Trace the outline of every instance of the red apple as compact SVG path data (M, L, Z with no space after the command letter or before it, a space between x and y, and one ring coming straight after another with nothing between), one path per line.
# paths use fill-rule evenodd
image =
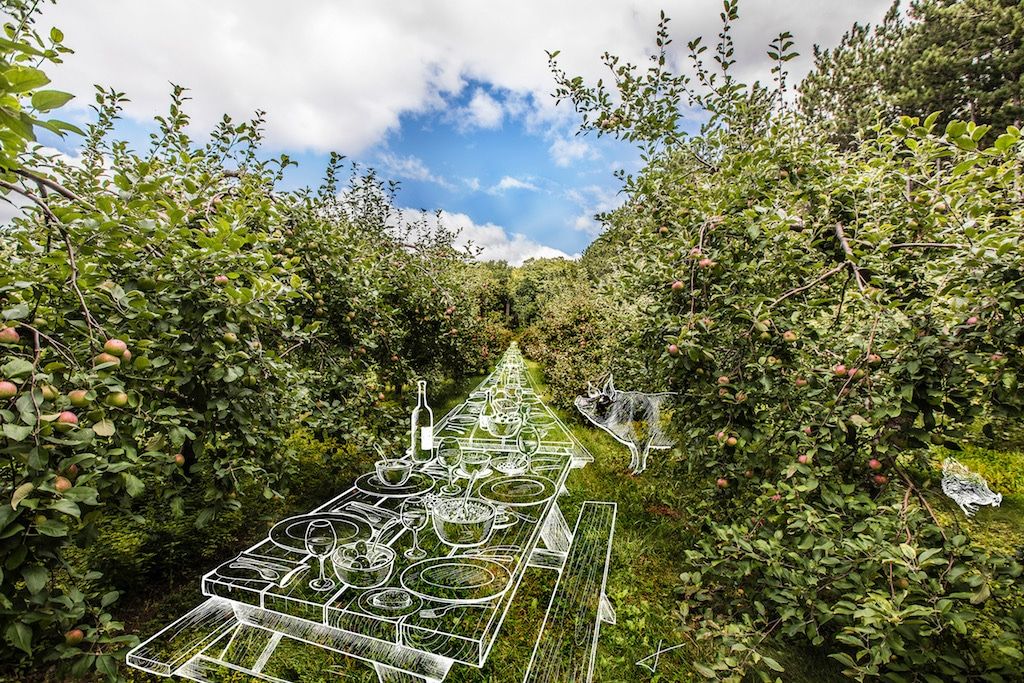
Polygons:
M173 456L174 463L179 466L184 466L186 461L184 456L182 453L178 453Z
M698 247L694 247L690 250L689 254L691 258L699 258L702 254L702 250Z
M970 325L974 325L978 323L980 319L976 316L972 316L968 318L967 317L966 324Z
M751 470L749 469L744 472L746 478L751 479L749 478L753 478L754 474L755 473Z
M130 361L132 357L132 355L131 351L126 349L123 353L121 357L122 361L126 363Z
M77 407L84 407L89 404L89 400L87 396L88 390L80 389L70 391L68 394L72 406Z
M872 470L879 470L882 468L882 464L878 459L873 458L868 461L868 467Z
M807 454L800 454L797 459L800 464L807 464L810 460L810 456Z
M797 341L798 336L793 330L788 330L783 333L783 339L787 342L792 343Z
M723 385L725 385L729 384L730 380L728 376L719 376L717 380L718 384Z
M73 479L77 477L79 473L79 466L73 463L66 468L66 473L69 478Z
M0 399L8 399L14 397L17 393L17 386L13 383L9 381L0 381Z
M674 344L669 344L667 348L668 353L673 356L678 355L679 351L678 346Z
M843 364L838 364L832 367L832 371L837 377L841 377L846 376L847 372L847 367Z
M12 327L4 327L0 329L0 343L17 344L20 340L20 336L16 329Z
M715 263L712 259L708 258L701 258L698 262L699 267L705 269L713 267Z
M738 441L738 439L734 436L729 436L725 441L726 445L730 447L733 447L737 445Z
M990 359L994 362L999 362L1005 359L1004 354L998 352L991 354Z
M63 476L58 475L55 479L54 487L57 492L63 493L67 491L72 488L72 484L70 480Z
M65 632L65 643L70 646L76 646L83 642L84 638L84 633L80 628L75 628Z
M878 354L871 353L867 355L867 362L872 365L876 365L880 364L882 359Z
M661 226L658 232L662 235L667 235L669 232L669 228L666 226Z
M799 377L795 379L795 385L798 387L803 387L807 386L808 382L805 378Z
M684 289L684 283L679 280L675 280L671 285L671 289L674 291L680 291Z
M222 287L227 285L230 279L225 275L221 274L214 277L214 284Z
M888 477L882 474L875 474L872 478L875 484L879 485L883 485L888 482Z
M771 500L777 502L781 500L781 495L777 493L771 496Z
M747 394L742 391L736 393L735 397L735 401L741 403L747 401Z
M728 480L725 478L718 478L716 482L717 487L721 489L727 488L729 484Z
M115 356L121 357L127 349L127 344L119 339L113 338L107 340L104 345L104 351Z
M809 425L802 427L802 430L805 434L809 436L813 433L813 429L814 428Z
M57 418L56 426L59 431L68 431L78 424L78 417L74 412L68 411L62 411Z
M724 441L726 437L726 433L724 431L720 431L716 433L716 438L720 441Z
M100 365L110 363L119 366L121 362L120 358L114 355L104 352L97 355L94 359L94 365Z

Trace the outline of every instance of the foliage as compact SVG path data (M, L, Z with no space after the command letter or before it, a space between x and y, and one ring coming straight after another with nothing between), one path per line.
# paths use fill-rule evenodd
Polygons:
M1021 132L952 120L940 134L935 115L876 126L871 139L846 152L829 143L828 130L785 108L783 63L791 57L786 33L768 51L778 63L775 92L739 84L731 74L736 3L725 2L715 70L704 66L700 41L690 42L697 80L666 74L656 52L650 70L608 59L614 84L590 86L555 69L556 95L571 102L584 117L583 129L642 142L650 157L641 174L626 179L627 203L609 219L600 256L610 262L594 289L640 304L639 314L625 326L603 330L627 341L595 362L648 369L646 389L676 392L675 431L686 457L678 467L699 477L707 502L700 507L709 540L687 555L693 568L682 577L684 595L705 601L690 626L719 647L704 674L737 678L752 670L769 677L776 664L757 643L779 639L826 648L858 679L880 674L905 681L904 671L935 680L988 670L1006 675L1020 665L1020 620L1009 597L1021 567L1010 557L988 557L965 538L953 542L933 514L927 489L935 483L928 456L932 443L957 450L975 421L997 415L1019 418L1024 286L1020 246L1024 217L1020 209ZM983 613L1006 633L994 655L963 628ZM693 101L708 109L711 118L692 139L679 135L676 111ZM893 590L888 574L903 567L923 588ZM574 316L587 309L567 291L562 304ZM659 51L669 41L664 18L656 36ZM703 591L703 571L713 566L713 588ZM737 586L751 595L737 600Z
M98 89L80 163L73 164L33 144L32 126L74 132L74 127L37 118L68 98L42 89L48 81L37 65L67 52L56 29L45 40L32 30L36 3L7 3L6 42L0 43L7 92L0 118L4 155L3 193L30 204L24 215L0 232L0 311L0 375L4 505L0 506L0 628L7 643L0 667L17 672L49 662L66 675L95 670L112 677L126 641L110 611L120 587L166 571L168 545L182 549L193 524L230 535L245 513L258 516L265 505L303 487L304 459L288 440L300 422L337 445L336 471L375 441L397 449L404 438L404 389L421 376L437 379L480 367L489 333L465 284L466 255L452 248L454 236L424 220L403 226L391 202L394 187L353 166L347 188L337 187L343 160L334 156L320 191L281 192L276 187L291 160L261 157L262 114L243 124L224 118L203 146L189 139L185 92L175 86L167 115L159 117L148 149L136 152L111 134L125 95ZM221 552L230 537L210 534L208 552Z
M800 85L801 109L824 123L838 140L849 145L858 133L879 120L902 114L922 117L933 111L943 111L942 123L956 119L988 123L998 130L1010 125L1020 126L1024 112L1021 79L1024 68L1024 8L1013 0L913 0L905 17L897 0L877 27L855 24L835 48L823 50L815 46L815 67Z

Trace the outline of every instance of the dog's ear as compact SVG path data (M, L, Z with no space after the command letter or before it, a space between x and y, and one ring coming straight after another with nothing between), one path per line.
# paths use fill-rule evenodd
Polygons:
M610 373L602 391L601 392L609 396L614 396L615 393L615 389L613 381L613 374Z

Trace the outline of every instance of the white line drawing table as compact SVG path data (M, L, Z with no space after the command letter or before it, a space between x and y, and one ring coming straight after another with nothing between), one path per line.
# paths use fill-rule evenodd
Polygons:
M605 595L615 514L615 503L585 502L577 522L571 529L558 503L571 469L583 467L593 458L534 391L514 343L490 376L470 396L435 425L436 438L455 437L468 450L479 449L500 454L510 449L502 440L479 437L467 418L480 403L472 399L486 388L515 376L543 428L540 447L532 460L540 469L533 479L551 481L542 494L507 507L516 521L495 531L483 546L456 549L441 542L433 531L420 532L420 543L435 570L477 578L481 599L448 598L444 592L431 589L423 596L414 589L427 573L401 552L412 545L411 534L398 523L403 497L356 484L309 514L353 515L366 522L378 541L397 551L393 573L382 587L363 591L341 583L333 590L317 593L308 584L318 567L313 556L300 547L289 551L267 537L204 576L201 587L208 600L132 649L127 658L129 665L159 676L211 681L228 673L248 675L256 680L286 681L272 674L275 650L286 639L354 658L372 666L381 682L442 682L453 665L484 666L528 569L559 573L524 681L543 683L586 683L592 679L600 623L615 623L615 613ZM440 488L448 474L433 462L418 466L410 485L417 493ZM390 589L411 593L416 602L396 611L377 608L376 593ZM474 490L491 485L503 475L495 471L481 475ZM489 581L494 582L493 595L487 593Z

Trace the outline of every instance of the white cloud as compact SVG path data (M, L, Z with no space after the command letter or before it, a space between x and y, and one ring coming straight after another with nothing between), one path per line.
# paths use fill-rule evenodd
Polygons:
M605 188L595 185L591 185L578 189L572 189L566 192L566 197L580 208L580 212L568 222L570 228L596 237L604 227L594 218L597 214L611 211L621 205L621 199L615 194Z
M437 218L444 228L458 232L455 244L460 247L470 246L481 251L477 260L502 260L516 266L531 258L578 258L578 254L571 256L560 250L539 243L520 233L509 233L504 227L490 222L479 224L473 221L471 217L464 213L441 211ZM422 219L422 212L407 208L401 210L403 218L406 222L414 222ZM432 215L427 221L434 220Z
M495 195L502 194L509 190L515 190L538 191L539 189L536 185L529 181L509 176L504 176L498 183L487 190L488 193Z
M458 111L457 116L457 123L461 129L467 130L472 128L495 129L501 126L504 115L503 105L481 88L477 88L468 104L465 108Z
M454 189L453 185L443 177L433 174L422 160L414 156L400 156L387 151L382 151L377 156L377 160L381 168L396 178L405 179L434 183L447 189Z
M480 180L475 177L470 178L464 178L463 182L470 190L475 192L479 190L481 186Z
M74 53L51 72L55 85L79 95L73 106L83 109L91 102L94 82L124 90L130 98L125 115L146 120L167 108L168 81L192 88L189 110L198 129L209 130L224 112L243 118L258 108L267 110L267 139L273 147L357 154L378 143L399 126L401 114L439 110L471 80L487 83L491 92L504 93L504 116L518 116L525 108L527 129L546 133L556 124L565 128L574 118L570 106L555 107L545 50L561 50L560 63L569 75L580 75L591 82L608 75L599 58L605 50L642 65L652 44L659 5L639 0L567 0L555 3L537 0L453 0L431 3L371 3L354 0L306 0L299 11L288 11L276 0L74 0L47 7L41 23L61 26ZM742 4L736 30L738 69L742 77L770 79L764 47L779 30L793 30L802 56L789 63L795 76L809 68L812 43L834 44L853 21L879 20L891 0L866 0L844 3L779 0ZM673 63L685 64L686 40L701 34L712 44L719 29L719 0L685 0L672 7ZM502 110L495 98L481 91L472 100L476 125L495 127L501 124Z
M557 166L568 167L576 161L583 159L593 160L599 157L598 153L592 146L582 139L574 137L557 137L549 148L549 153Z

